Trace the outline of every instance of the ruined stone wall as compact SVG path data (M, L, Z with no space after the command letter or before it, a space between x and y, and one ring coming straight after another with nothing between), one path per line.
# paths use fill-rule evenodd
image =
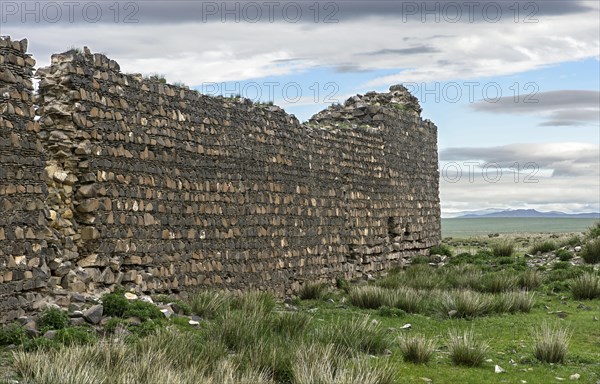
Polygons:
M27 53L27 40L13 41L8 38L0 38L0 317L16 317L26 304L39 298L39 292L46 287L48 278L48 268L45 262L45 256L51 254L46 239L50 237L45 214L46 187L42 179L45 162L42 143L35 137L40 128L34 121L32 75L35 62Z
M45 158L38 154L36 161L45 161L46 204L48 224L55 236L56 253L48 254L48 287L73 292L94 292L119 283L145 291L177 290L198 286L222 286L233 289L268 289L283 294L297 289L304 280L355 278L378 273L437 244L440 236L436 128L431 122L421 120L419 103L401 86L392 87L389 93L368 93L321 112L304 126L277 106L257 104L241 99L207 97L191 90L120 72L118 63L100 54L91 54L87 48L82 52L72 51L52 57L52 66L38 70L40 133Z

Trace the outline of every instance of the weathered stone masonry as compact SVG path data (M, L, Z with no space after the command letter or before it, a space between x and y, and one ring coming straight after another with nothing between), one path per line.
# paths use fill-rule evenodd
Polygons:
M0 86L3 90L0 126L0 215L0 268L4 281L0 295L0 308L3 312L21 308L26 298L31 303L41 293L94 292L119 284L145 291L165 291L197 286L222 286L234 289L268 289L281 293L292 292L305 280L352 278L378 273L417 254L424 254L440 239L436 126L421 119L419 103L401 86L392 87L388 94L368 93L321 112L304 125L278 107L251 103L243 99L207 97L191 90L120 72L119 64L103 55L72 51L52 57L51 67L39 69L39 124L34 122L29 78L34 61L25 54L26 44L0 39ZM11 72L17 83L6 82Z

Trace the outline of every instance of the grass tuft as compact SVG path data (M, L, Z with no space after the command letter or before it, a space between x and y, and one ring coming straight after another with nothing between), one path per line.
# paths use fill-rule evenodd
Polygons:
M323 295L327 288L326 284L319 282L306 282L300 289L298 295L302 300L313 300L322 299Z
M559 324L551 325L545 321L540 327L533 330L533 338L534 342L533 349L533 354L539 361L547 363L560 363L564 362L567 353L571 335L570 331Z
M593 264L600 263L600 237L596 237L596 238L587 242L583 248L581 255L585 262L589 264Z
M484 362L486 354L489 348L487 344L476 339L473 331L471 330L460 331L455 329L451 329L448 334L448 348L450 355L451 361L456 365L475 367L479 366Z
M443 317L464 318L473 318L485 315L491 312L494 307L493 296L484 293L480 293L468 290L454 290L456 291L444 292L441 296L438 309Z
M431 358L435 348L435 343L431 340L421 335L415 335L413 336L405 336L400 342L400 348L404 361L411 362L417 364L426 364Z
M359 308L370 309L377 309L383 306L391 306L390 299L391 295L390 290L376 286L365 285L352 288L350 291L349 298L351 303Z
M443 245L434 246L430 248L430 255L444 255L450 257L452 256L452 252L450 248L448 246L441 244Z
M531 311L535 304L535 294L524 291L514 291L512 292L505 292L499 295L496 295L495 310L499 313L514 313L518 312L527 313Z
M534 269L530 269L528 268L520 273L518 276L517 281L519 288L529 290L534 290L542 284L543 278L542 274L538 270Z
M492 250L492 254L497 257L506 257L510 256L514 253L514 249L515 249L514 243L510 242L504 242L500 243L497 243L493 244L491 248Z
M318 337L322 343L335 345L338 349L346 355L351 356L356 355L357 351L370 354L380 354L390 346L390 342L389 337L384 330L372 321L367 315L363 317L353 318L350 320L338 320L326 328L321 328Z
M530 248L529 252L530 254L545 253L553 251L557 249L557 245L554 242L550 241L545 241L541 242L537 242Z
M478 289L483 292L496 293L511 291L515 289L517 285L518 281L517 277L513 273L505 272L497 272L493 273L489 273L484 275L481 280Z
M592 272L586 272L570 281L570 285L571 291L575 299L590 299L600 298L600 277L596 274Z
M230 307L231 296L228 292L206 291L202 291L195 294L189 299L191 311L197 315L204 318L211 319L222 313Z

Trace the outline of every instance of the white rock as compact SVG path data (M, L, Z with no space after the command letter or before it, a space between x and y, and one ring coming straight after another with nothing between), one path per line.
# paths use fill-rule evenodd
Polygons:
M495 365L494 372L498 374L498 373L502 373L506 372L503 368L498 365Z
M404 325L399 329L408 329L412 328L412 325L409 323L408 323Z
M582 248L581 246L576 246L575 248L574 246L574 251L576 252L580 252Z
M141 295L140 300L146 302L153 304L154 304L154 302L152 298L150 296L146 295Z
M197 326L201 323L195 320L189 320L188 323L190 325Z
M125 298L129 300L134 300L138 299L138 296L135 294L130 292L126 292L124 295Z
M569 380L579 380L580 376L581 378L580 374L576 373L572 375L570 375Z

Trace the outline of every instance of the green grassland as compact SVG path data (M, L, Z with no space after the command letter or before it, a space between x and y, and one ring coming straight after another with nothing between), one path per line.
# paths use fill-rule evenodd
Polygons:
M176 304L187 314L199 316L199 324L191 323L188 315L174 315L165 320L150 304L122 300L123 291L104 296L103 305L113 317L99 330L65 325L63 314L55 311L44 313L44 330L58 329L52 341L44 337L30 338L16 325L6 325L0 329L0 377L8 382L45 384L68 383L248 383L334 384L449 383L515 383L544 384L575 380L581 383L598 383L600 379L600 277L597 263L574 265L566 254L551 264L532 267L524 254L504 242L496 247L492 241L474 248L474 252L455 254L457 249L449 244L434 251L451 255L443 265L428 258L418 258L412 266L391 270L388 275L375 280L350 282L339 277L335 286L307 282L296 297L282 302L265 293L249 292L241 295L212 291L195 292ZM156 302L172 302L174 298L158 296ZM557 248L535 243L536 249Z

